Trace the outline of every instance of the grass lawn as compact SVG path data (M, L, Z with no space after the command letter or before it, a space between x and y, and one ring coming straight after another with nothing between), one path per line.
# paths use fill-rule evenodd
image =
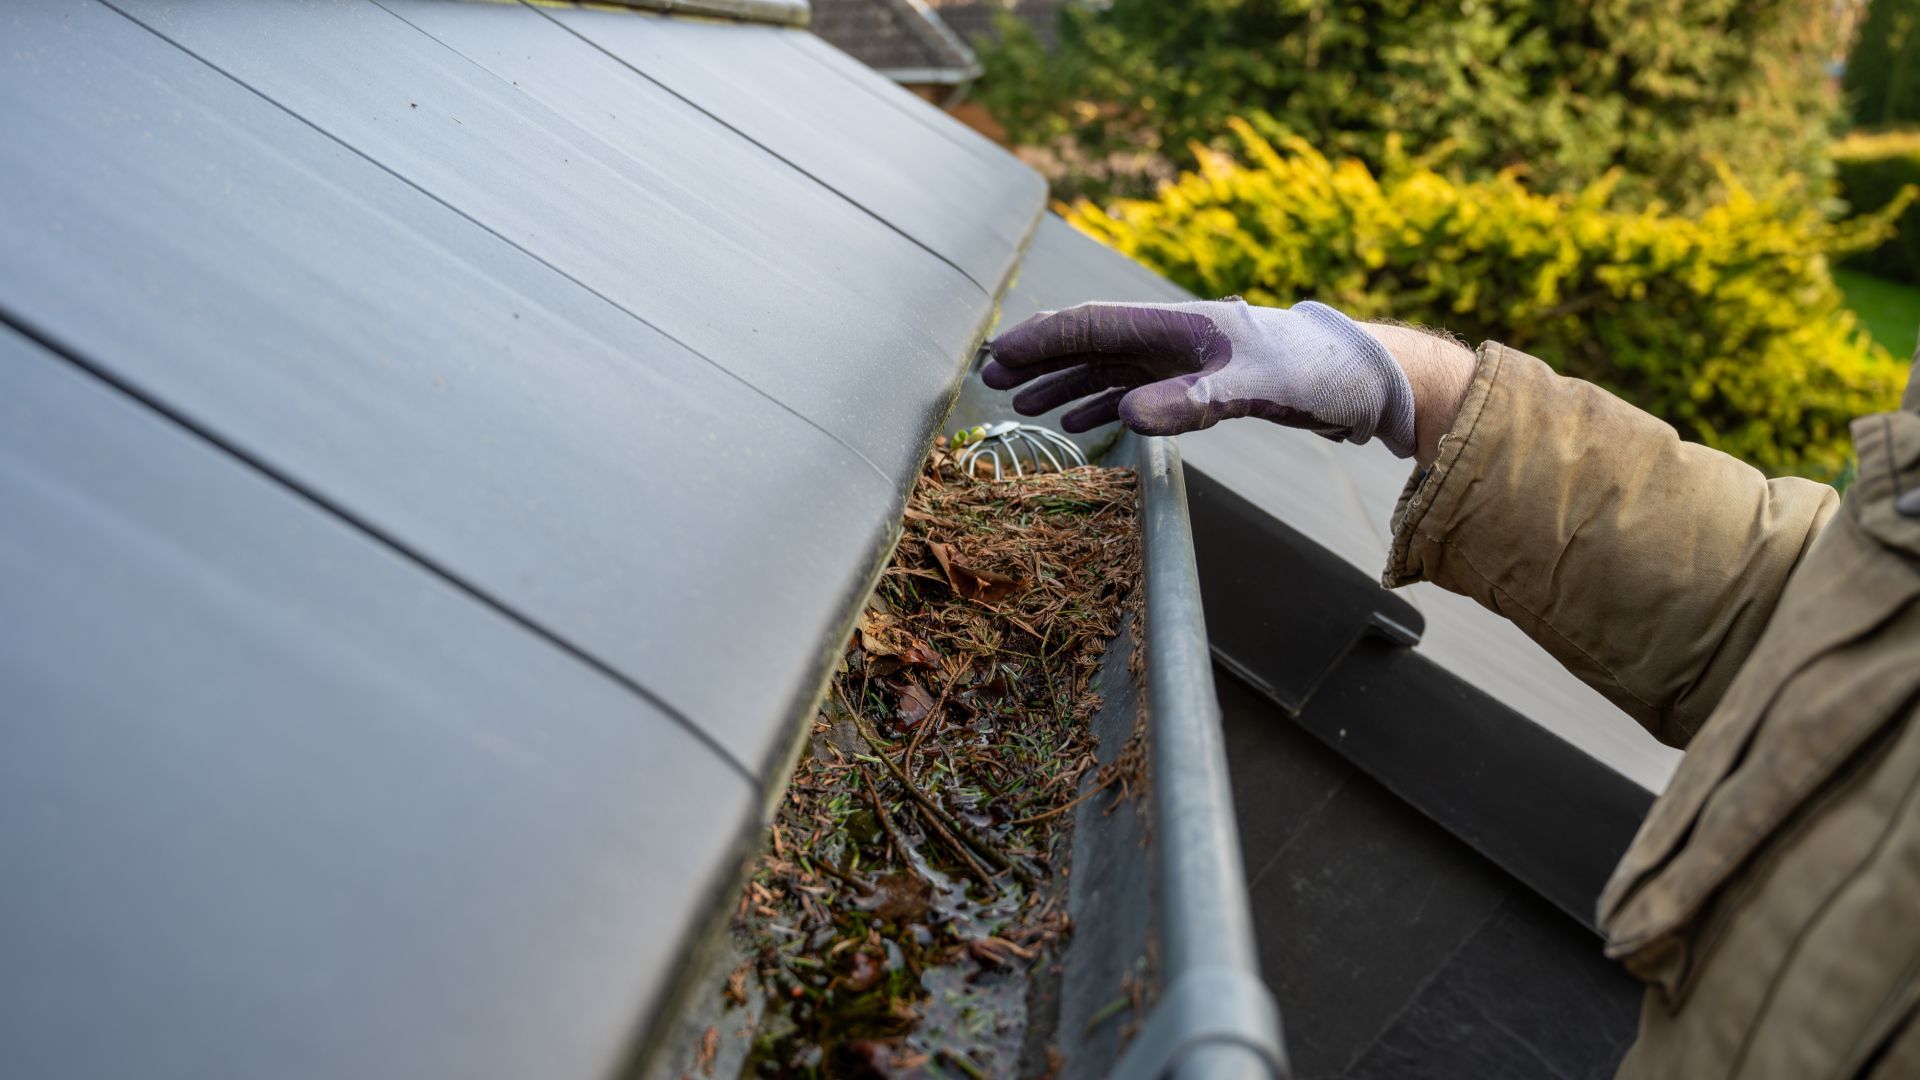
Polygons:
M1874 338L1899 358L1911 358L1915 353L1916 335L1920 330L1920 286L1891 281L1855 270L1841 268L1834 270L1834 277L1844 293L1847 304L1859 316Z

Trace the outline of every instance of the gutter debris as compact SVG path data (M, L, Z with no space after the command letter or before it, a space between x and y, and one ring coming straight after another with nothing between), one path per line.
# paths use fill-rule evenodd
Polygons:
M1030 1003L1048 1015L1071 922L1066 911L1072 810L1103 791L1117 801L1141 790L1142 754L1125 753L1083 793L1080 782L1096 763L1089 721L1101 701L1093 683L1103 652L1141 596L1135 477L1131 470L1084 467L993 482L965 476L948 450L936 448L908 501L901 542L859 620L736 912L733 942L745 958L724 981L727 1001L757 1016L742 1075L1040 1077L1060 1070L1050 1033L1028 1022ZM714 1028L693 1060L712 1072Z

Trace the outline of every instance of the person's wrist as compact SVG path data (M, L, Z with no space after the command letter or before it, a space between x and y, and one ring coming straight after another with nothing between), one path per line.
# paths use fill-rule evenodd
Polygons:
M1440 439L1452 428L1470 384L1476 361L1473 352L1457 342L1410 326L1377 323L1361 323L1362 327L1385 347L1405 373L1414 395L1415 459L1420 468L1430 467L1437 456Z
M1326 358L1317 370L1322 392L1331 394L1319 407L1324 413L1318 419L1339 421L1349 426L1340 439L1361 444L1375 438L1397 456L1408 457L1416 453L1415 400L1406 369L1369 328L1336 309L1315 301L1303 301L1279 313L1288 320L1302 320L1311 330L1302 335L1298 325L1290 326L1297 352Z

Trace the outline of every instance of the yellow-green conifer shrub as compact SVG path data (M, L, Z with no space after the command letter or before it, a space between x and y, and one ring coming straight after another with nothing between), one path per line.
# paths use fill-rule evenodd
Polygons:
M1060 207L1075 226L1204 296L1239 294L1252 303L1283 304L1313 297L1364 319L1389 317L1445 327L1471 340L1494 339L1534 353L1564 372L1596 382L1674 424L1683 435L1742 457L1771 473L1834 478L1850 457L1847 424L1854 416L1896 406L1906 369L1861 329L1830 278L1828 259L1878 243L1906 201L1835 227L1791 198L1753 193L1725 175L1728 195L1694 216L1677 216L1659 205L1625 210L1614 202L1611 177L1576 194L1544 195L1528 190L1512 170L1481 182L1456 183L1396 153L1381 178L1355 160L1331 161L1301 140L1267 143L1244 124L1234 125L1243 150L1238 158L1202 152L1202 167L1163 187L1155 199Z

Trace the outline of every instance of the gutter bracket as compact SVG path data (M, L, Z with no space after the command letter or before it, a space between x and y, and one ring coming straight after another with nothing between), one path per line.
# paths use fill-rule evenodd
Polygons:
M1193 968L1174 979L1113 1073L1115 1080L1158 1080L1172 1075L1188 1054L1206 1044L1229 1044L1257 1054L1271 1077L1287 1076L1279 1032L1279 1012L1264 984L1253 974L1233 968L1215 966Z

